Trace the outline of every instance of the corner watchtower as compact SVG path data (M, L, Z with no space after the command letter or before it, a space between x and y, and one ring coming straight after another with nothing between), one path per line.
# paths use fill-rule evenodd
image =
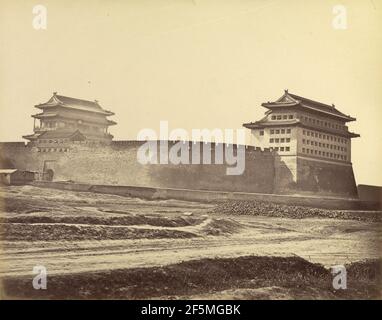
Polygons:
M325 189L330 193L344 190L349 194L354 195L355 184L351 161L351 139L361 136L349 131L347 123L357 120L356 119L339 111L334 105L329 105L294 94L285 90L284 94L274 102L269 101L261 104L267 110L264 117L258 121L243 124L244 127L251 130L251 144L257 147L268 148L274 152L275 156L276 181L275 190L281 192L292 187L305 191L309 190L319 192Z

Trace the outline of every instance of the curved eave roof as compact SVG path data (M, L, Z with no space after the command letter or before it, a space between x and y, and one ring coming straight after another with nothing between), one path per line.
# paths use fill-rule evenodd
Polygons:
M354 121L357 119L343 114L339 112L334 112L322 110L315 108L302 103L262 103L262 106L267 108L270 109L276 109L288 107L301 107L310 111L319 113L324 114L328 116L339 118L346 121L347 122Z
M355 121L356 119L348 115L343 114L343 113L336 109L334 105L330 105L326 104L313 100L300 96L290 93L286 89L284 95L277 100L278 101L262 103L262 106L271 110L275 108L294 107L300 107L310 111L315 112L340 119L346 121L346 122Z
M41 113L30 116L37 119L48 118L55 117L59 114L55 113L52 113L46 112L45 113Z
M38 138L41 139L60 139L69 138L76 135L80 136L84 138L85 138L83 134L77 129L73 130L59 129L55 130L46 131L40 134Z
M103 110L95 110L89 109L85 107L74 106L61 103L57 104L53 104L55 105L49 104L43 104L35 105L35 107L40 109L42 110L46 108L55 107L62 107L80 111L91 112L101 114L108 116L110 116L114 115L114 113L109 111Z
M277 102L266 102L261 104L262 106L267 108L278 107L291 107L296 106L300 103L296 102L281 102L283 103Z
M108 116L114 115L114 113L110 111L104 109L99 105L97 101L92 101L74 98L64 96L55 94L47 101L48 102L35 105L36 108L42 109L54 107L62 107L69 108L82 111L91 112L101 114Z
M66 119L74 120L78 119L77 117L73 116L65 115L61 115L59 112L57 113L43 112L45 113L41 113L30 116L37 119L55 118L56 117ZM115 125L117 124L115 121L103 118L97 119L99 118L92 120L85 120L83 121L97 124Z
M284 121L259 121L247 123L243 124L243 126L249 129L261 128L270 127L288 126L300 124L301 123L300 121L295 119L296 120Z
M360 137L360 135L352 132L346 131L345 132L341 131L332 130L306 125L297 120L293 120L295 121L280 121L274 122L264 121L260 121L248 123L243 123L243 127L250 129L261 129L269 127L281 127L296 126L300 126L310 130L312 130L324 132L330 134L341 135L339 136L349 137L353 138Z
M25 135L21 137L28 140L32 140L31 141L36 139L38 138L40 134L34 133L36 134Z

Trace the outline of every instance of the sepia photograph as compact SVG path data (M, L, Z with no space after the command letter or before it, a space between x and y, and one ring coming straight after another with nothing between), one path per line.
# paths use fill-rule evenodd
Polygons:
M188 315L244 315L241 300L382 300L382 142L380 128L382 113L382 1L283 0L66 0L0 0L0 300L145 300L137 312L141 318L158 315L173 318ZM181 310L170 304L173 300L188 301Z

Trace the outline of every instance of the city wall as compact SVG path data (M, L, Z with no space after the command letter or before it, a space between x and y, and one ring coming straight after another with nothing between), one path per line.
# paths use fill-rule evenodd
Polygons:
M34 147L26 147L22 144L4 143L0 145L3 162L10 164L14 167L20 169L40 172L50 170L54 172L53 181L72 181L80 183L138 186L147 187L234 191L273 193L274 170L273 165L273 155L268 151L257 150L252 147L246 148L245 165L245 172L241 175L226 175L227 164L214 164L214 144L211 144L212 156L212 164L205 165L201 164L182 164L178 165L170 164L140 164L137 160L137 153L139 146L144 142L130 141L116 141L111 144L102 146L77 143L70 146L68 151L59 151L66 150L65 146L53 146L49 148L57 151L40 152Z
M43 152L36 147L28 146L21 142L0 143L0 164L2 168L12 168L40 172L51 170L53 174L53 181L70 181L86 184L184 189L272 194L307 195L324 195L333 197L356 198L357 192L353 172L351 165L346 166L320 162L297 158L284 159L267 150L251 147L245 147L245 170L242 175L227 175L226 170L229 165L225 164L190 164L175 165L171 164L140 164L137 160L137 149L145 142L135 141L114 141L109 145L74 143L69 145L53 144ZM211 147L213 160L216 145L212 143Z

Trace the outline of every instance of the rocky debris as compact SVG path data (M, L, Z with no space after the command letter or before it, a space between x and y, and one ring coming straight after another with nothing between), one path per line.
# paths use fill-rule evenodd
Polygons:
M366 211L344 210L334 210L308 207L282 204L260 201L240 201L228 200L217 204L210 212L213 213L235 215L246 215L263 216L278 217L293 218L297 219L318 217L323 218L328 218L376 222L382 222L382 212L378 211Z

